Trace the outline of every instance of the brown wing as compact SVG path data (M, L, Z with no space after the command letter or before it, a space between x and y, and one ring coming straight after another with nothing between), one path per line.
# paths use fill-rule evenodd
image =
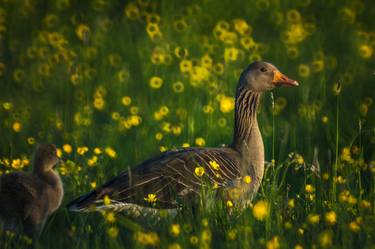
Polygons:
M24 208L27 204L29 202L36 199L41 191L39 181L35 177L21 173L14 173L3 175L0 179L0 213L4 216L9 216L23 214Z
M239 156L237 152L229 148L188 148L165 152L156 157L146 161L128 171L124 172L111 180L96 190L84 196L77 199L68 205L71 209L78 210L96 203L97 204L101 203L104 196L106 195L115 203L132 203L144 206L148 206L151 204L146 200L149 194L153 194L157 199L153 206L164 208L173 208L179 205L180 200L186 197L199 194L202 182L207 182L220 187L227 185L233 180L240 176L240 172L238 168L239 162ZM205 172L202 177L195 174L195 169L198 167L203 167Z

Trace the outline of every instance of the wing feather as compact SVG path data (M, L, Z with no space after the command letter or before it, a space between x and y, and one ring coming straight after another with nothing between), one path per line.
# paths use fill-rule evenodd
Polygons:
M194 172L198 165L205 168L205 182L217 183L219 187L226 185L232 180L239 176L239 171L238 166L240 157L237 152L229 148L184 148L163 153L146 161L114 178L96 190L71 202L68 206L73 206L78 210L99 202L106 194L115 202L131 203L144 206L151 205L144 199L150 194L155 194L157 199L156 207L165 208L174 208L178 205L177 198L199 194L202 183L202 177L197 176ZM210 161L216 161L220 166L219 170L214 170L210 165Z

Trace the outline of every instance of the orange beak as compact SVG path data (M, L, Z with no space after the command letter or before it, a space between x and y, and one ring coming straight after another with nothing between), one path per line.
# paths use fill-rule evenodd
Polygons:
M274 75L272 83L277 86L298 86L299 84L298 82L289 78L280 72L281 71L276 70L275 72L274 70Z

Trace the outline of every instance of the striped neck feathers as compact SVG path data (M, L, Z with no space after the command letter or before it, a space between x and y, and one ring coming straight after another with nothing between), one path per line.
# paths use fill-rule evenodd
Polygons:
M244 87L239 87L236 94L235 107L235 116L234 133L232 146L234 149L241 150L243 143L247 143L250 137L253 128L259 128L254 126L258 126L257 121L257 110L259 103L260 98L262 93L247 89Z

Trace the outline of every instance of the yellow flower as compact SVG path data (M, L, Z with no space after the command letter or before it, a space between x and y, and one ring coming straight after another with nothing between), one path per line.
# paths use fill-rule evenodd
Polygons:
M198 177L202 177L205 172L205 169L203 167L199 166L195 168L194 172Z
M67 153L68 154L70 154L72 151L73 150L71 145L67 144L64 144L62 147L63 151Z
M13 161L12 159L11 167L15 169L22 169L23 167L23 165L21 159L14 159Z
M204 113L209 114L213 113L214 109L209 103L208 105L204 105L203 108L202 107Z
M231 97L223 96L220 101L220 111L224 113L226 113L230 112L234 109L235 101L233 97Z
M88 147L84 146L83 147L79 147L77 148L77 152L79 155L83 155L89 150Z
M137 20L140 16L140 12L139 8L136 3L130 3L128 4L127 4L124 10L124 15L125 15L131 20Z
M199 137L195 139L195 144L199 146L204 146L205 145L205 141L204 138L200 137Z
M308 193L312 193L316 190L314 188L311 184L307 184L305 187L305 191Z
M118 235L119 231L117 227L111 227L107 230L107 234L112 238L116 238Z
M279 249L280 247L279 238L278 236L274 236L271 240L267 242L266 247L268 249Z
M158 24L156 23L147 23L146 27L146 31L149 36L152 40L154 40L158 39L162 37L162 33L161 32Z
M213 61L211 57L209 56L211 55L206 54L201 58L201 62L202 66L208 69L210 69L212 66Z
M178 81L178 82L173 83L172 87L174 92L179 93L183 92L184 90L184 84L182 82Z
M285 230L286 229L292 229L293 228L293 224L291 222L287 221L284 223Z
M3 108L8 111L12 109L13 108L13 104L10 102L4 102L3 104Z
M356 18L356 13L354 9L346 7L345 7L341 9L339 13L340 13L341 19L345 22L349 24L353 24L355 22Z
M327 230L328 231L325 231L320 234L319 235L319 242L322 248L330 248L332 244L332 232Z
M105 103L104 99L100 97L101 98L95 98L94 100L94 104L93 102L94 107L98 110L102 110L104 108L105 104Z
M350 163L354 162L353 161L353 159L351 157L351 152L349 147L344 147L342 150L341 155L340 157L342 161Z
M226 203L226 204L228 208L232 208L233 206L233 205L232 201L228 200Z
M28 166L30 162L27 158L23 158L22 160L22 164L25 166Z
M70 78L71 82L73 85L77 85L79 82L80 78L78 74L77 73L73 73L75 74L72 74Z
M332 86L332 90L334 95L339 95L341 91L342 88L341 83L334 83Z
M319 223L320 217L320 215L318 214L309 214L307 217L308 222L311 224L315 224Z
M243 182L247 184L250 184L252 181L251 176L247 175L243 177Z
M183 129L179 126L172 126L171 130L172 128L172 133L177 136L179 136L181 134L182 130Z
M16 69L13 74L13 79L18 82L22 81L25 77L25 73L24 71L20 69Z
M238 58L239 54L239 50L237 48L233 47L229 48L225 48L224 53L224 60L227 61L236 61Z
M294 208L295 206L295 200L293 199L289 199L288 202L288 207L290 208Z
M129 106L131 103L131 98L128 96L124 96L122 99L122 104L125 106Z
M20 132L22 128L22 124L19 122L17 121L13 123L12 127L13 131L18 133L19 132Z
M203 81L208 79L210 75L210 71L209 71L205 68L200 66L197 66L193 67L191 72L190 73L191 84L194 86L200 85L198 84Z
M301 155L297 154L295 160L296 163L300 165L303 165L304 163L304 159Z
M216 74L221 75L224 73L224 65L222 63L218 63L214 65L213 69Z
M161 87L163 83L163 79L157 76L155 76L151 78L149 82L150 87L156 89L160 88Z
M109 157L114 158L118 157L117 156L117 153L116 152L113 148L109 147L107 147L105 148L105 152Z
M96 181L92 181L90 184L90 187L93 189L95 189L97 185Z
M183 143L182 146L183 148L187 148L191 146L190 145L189 143Z
M170 231L173 236L177 236L179 235L181 231L180 226L179 224L172 224L170 230Z
M229 240L235 240L237 237L237 231L236 229L232 229L228 231L227 235Z
M204 227L208 227L209 223L209 220L207 218L203 218L202 220L202 224Z
M141 122L141 117L137 115L131 115L129 119L130 123L134 126L138 126Z
M336 213L334 211L330 211L325 214L325 218L326 222L330 225L334 225L336 222Z
M353 222L350 222L348 226L351 231L354 232L358 232L360 230L360 226L359 225L356 221L351 221Z
M130 76L129 71L125 69L121 70L117 73L117 78L119 81L120 82L124 82L128 80Z
M216 182L214 182L213 187L213 189L218 189L219 187L218 183Z
M79 39L83 41L86 38L90 31L90 29L87 25L83 24L81 24L76 27L76 34Z
M328 118L326 115L324 116L323 116L321 120L323 122L321 123L327 124L329 119Z
M59 148L58 147L56 154L57 152L57 155L60 159L62 156L62 150Z
M139 243L143 245L155 246L155 245L159 244L160 240L158 235L154 232L146 233L140 231L136 233L135 234L135 240Z
M305 64L301 64L300 66L299 64L298 70L298 74L302 77L308 77L310 74L310 70L309 66Z
M294 46L288 46L287 49L287 54L289 58L294 59L298 57L299 55L299 51L298 47Z
M289 9L286 15L288 21L292 23L296 23L300 22L301 18L301 15L299 11L295 9L291 9L290 11Z
M316 72L321 72L324 68L324 60L314 60L311 65L313 71Z
M146 201L150 203L155 203L157 201L157 197L156 194L149 194L143 199Z
M169 245L168 248L169 249L182 249L181 245L177 243L173 243Z
M236 18L238 19L234 19L233 22L235 30L242 35L249 34L251 33L251 28L245 20L241 18Z
M203 244L206 243L210 242L212 239L212 232L208 229L203 229L202 233L201 234L201 239Z
M103 199L103 202L105 206L107 206L111 204L111 200L109 196L107 195L105 195Z
M366 208L370 208L371 207L371 203L370 202L366 200L362 200L360 203L360 207L366 209Z
M258 220L263 221L268 215L268 213L269 205L267 201L261 200L256 203L253 208L253 216Z
M282 40L287 44L296 44L302 42L309 34L301 23L297 23L289 26L289 29L282 34Z
M193 245L197 245L199 241L199 238L196 236L194 235L190 237L190 243Z
M181 18L183 19L178 19L173 22L173 26L176 31L179 32L183 32L188 26L188 24L185 19Z
M160 132L157 132L155 135L155 139L159 141L162 140L163 136L164 135Z
M298 244L296 245L295 245L294 249L303 249L303 246L302 246Z
M361 44L363 45L359 46L358 50L360 57L364 58L365 59L370 59L373 54L373 48L370 46L366 44Z
M120 113L116 112L113 112L111 116L113 120L119 120L120 116Z
M214 169L215 170L219 170L220 169L220 165L215 161L209 161L209 163L210 167Z
M192 71L193 65L192 61L184 59L185 60L181 60L179 67L180 65L180 71L183 73L187 73Z
M160 146L159 148L160 152L164 152L167 151L167 147L165 146Z
M105 218L108 223L114 223L116 221L115 214L112 212L110 212L106 214Z
M98 155L102 153L102 149L97 147L95 147L93 151L94 153Z
M93 157L88 159L87 162L87 163L89 167L92 167L97 163L98 157L94 155Z
M183 58L187 56L188 54L188 50L185 48L180 47L176 47L174 50L174 54L175 54L177 58Z

